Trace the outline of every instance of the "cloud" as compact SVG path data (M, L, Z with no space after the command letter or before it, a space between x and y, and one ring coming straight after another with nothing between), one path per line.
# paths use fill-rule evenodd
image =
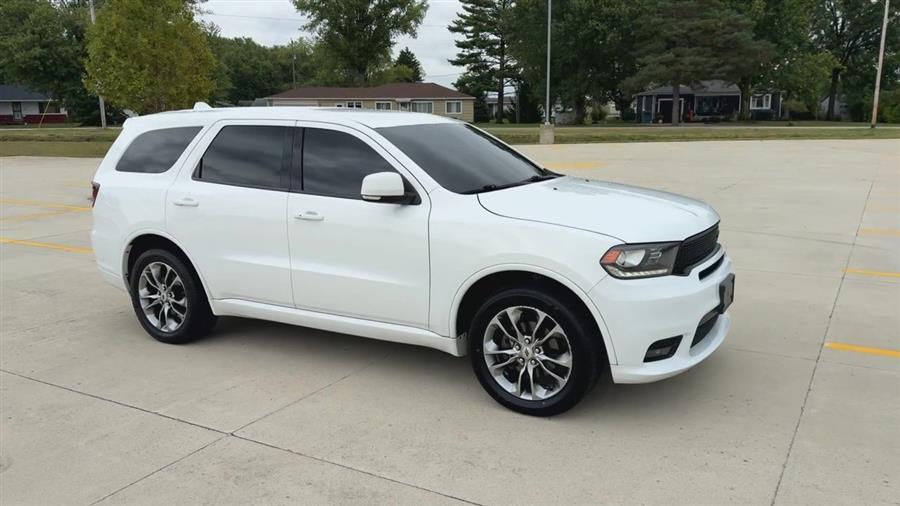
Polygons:
M210 0L201 4L202 14L199 19L216 24L221 30L221 35L227 37L247 37L267 46L288 44L291 40L310 35L301 29L306 19L299 14L289 0ZM459 0L430 0L427 13L416 37L401 37L395 41L394 53L407 46L420 60L426 75L425 80L450 87L463 70L448 63L448 59L455 56L456 50L454 43L455 37L447 28L460 9Z

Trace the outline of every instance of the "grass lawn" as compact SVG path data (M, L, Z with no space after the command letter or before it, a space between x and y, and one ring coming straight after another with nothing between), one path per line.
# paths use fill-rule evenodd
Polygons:
M879 128L874 130L858 127L834 127L824 128L816 126L810 127L797 126L789 127L777 126L771 127L721 126L685 126L681 127L661 126L599 127L559 127L555 129L555 142L559 144L575 143L629 142L692 141L717 140L761 140L784 139L900 139L900 128ZM510 144L534 144L539 142L539 131L536 127L482 125L484 129Z
M620 122L603 125L556 127L555 138L557 143L642 142L667 141L740 140L793 139L900 139L900 128L888 126L874 130L854 124L822 122L795 123L792 127L782 123L736 124L706 126L702 125L692 125L679 127L626 124ZM46 128L0 129L0 156L47 156L102 157L120 132L118 128ZM478 124L510 144L533 144L539 142L539 130L537 125L529 124L498 125L494 124Z

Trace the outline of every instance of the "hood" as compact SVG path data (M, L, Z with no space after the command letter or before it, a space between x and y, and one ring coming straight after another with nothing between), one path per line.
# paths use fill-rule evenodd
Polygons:
M586 230L610 236L628 243L679 241L709 228L719 221L717 213L705 203L675 194L627 185L568 177L478 194L482 206L490 212L507 217L541 222Z

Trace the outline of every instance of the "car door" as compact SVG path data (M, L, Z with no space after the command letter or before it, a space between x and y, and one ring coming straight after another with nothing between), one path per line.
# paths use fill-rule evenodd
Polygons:
M290 160L295 121L227 121L216 123L193 152L167 195L166 216L167 230L189 253L214 299L239 299L291 307L293 303L286 226L286 211L288 191L290 186Z
M292 191L288 198L288 224L294 301L297 308L425 328L428 324L429 279L428 220L430 205L427 195L410 174L380 146L363 133L343 126L299 122L301 128L295 138ZM366 175L384 171L400 172L409 191L419 195L412 205L363 201L360 194L362 180Z

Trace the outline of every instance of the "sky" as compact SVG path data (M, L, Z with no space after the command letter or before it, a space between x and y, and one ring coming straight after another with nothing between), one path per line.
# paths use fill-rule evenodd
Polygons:
M211 21L220 27L222 37L248 37L263 45L284 45L297 38L309 34L301 31L305 18L299 14L289 0L209 0L199 5L206 12L199 17L205 21ZM459 0L428 0L429 7L416 37L402 36L395 41L394 55L406 46L415 54L422 64L426 82L433 82L450 87L462 72L461 68L450 65L446 60L455 56L454 34L450 33L447 27L460 9Z

